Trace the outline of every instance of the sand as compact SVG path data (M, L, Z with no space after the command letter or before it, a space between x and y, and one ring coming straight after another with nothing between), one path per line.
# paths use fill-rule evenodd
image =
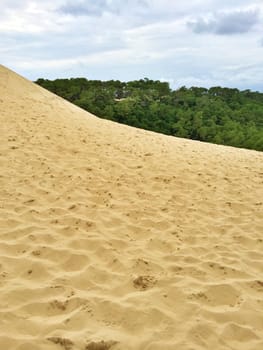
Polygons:
M1 120L0 163L0 349L9 350L136 350L195 350L208 349L263 350L263 153L209 144L161 135L99 119L37 86L0 65L0 116Z

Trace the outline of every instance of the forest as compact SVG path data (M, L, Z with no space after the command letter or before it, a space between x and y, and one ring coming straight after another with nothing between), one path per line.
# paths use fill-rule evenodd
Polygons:
M176 90L172 90L168 83L152 80L146 78L139 80L127 82L123 82L116 80L104 81L79 78L49 80L40 78L36 83L99 117L136 127L174 136L237 147L263 151L263 93L216 86L208 89L201 87L182 87Z

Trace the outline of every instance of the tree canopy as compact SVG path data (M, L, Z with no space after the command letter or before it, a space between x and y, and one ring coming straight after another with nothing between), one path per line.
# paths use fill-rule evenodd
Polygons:
M202 87L180 88L173 91L166 82L155 81L146 78L134 81L126 82L112 80L108 81L90 80L83 78L72 78L70 79L58 79L54 80L38 79L36 83L88 111L102 118L109 119L117 122L174 136L262 151L263 147L263 93L255 92L248 90L241 91L235 89L216 86L208 89Z

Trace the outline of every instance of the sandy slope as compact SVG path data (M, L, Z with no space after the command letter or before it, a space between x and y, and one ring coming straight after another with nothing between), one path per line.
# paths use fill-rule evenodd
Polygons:
M0 181L0 350L31 350L109 350L132 349L159 350L168 349L189 350L212 349L263 350L263 153L178 139L136 129L99 119L66 102L0 66L0 115L1 121L0 164L1 168Z

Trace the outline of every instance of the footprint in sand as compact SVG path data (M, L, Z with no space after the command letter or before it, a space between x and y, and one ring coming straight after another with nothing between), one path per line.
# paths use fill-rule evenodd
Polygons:
M117 344L117 342L115 341L102 341L98 342L90 342L87 346L86 344L85 350L110 350L113 346Z
M133 280L133 284L135 288L140 290L143 291L152 288L157 282L157 280L152 276L139 276Z

